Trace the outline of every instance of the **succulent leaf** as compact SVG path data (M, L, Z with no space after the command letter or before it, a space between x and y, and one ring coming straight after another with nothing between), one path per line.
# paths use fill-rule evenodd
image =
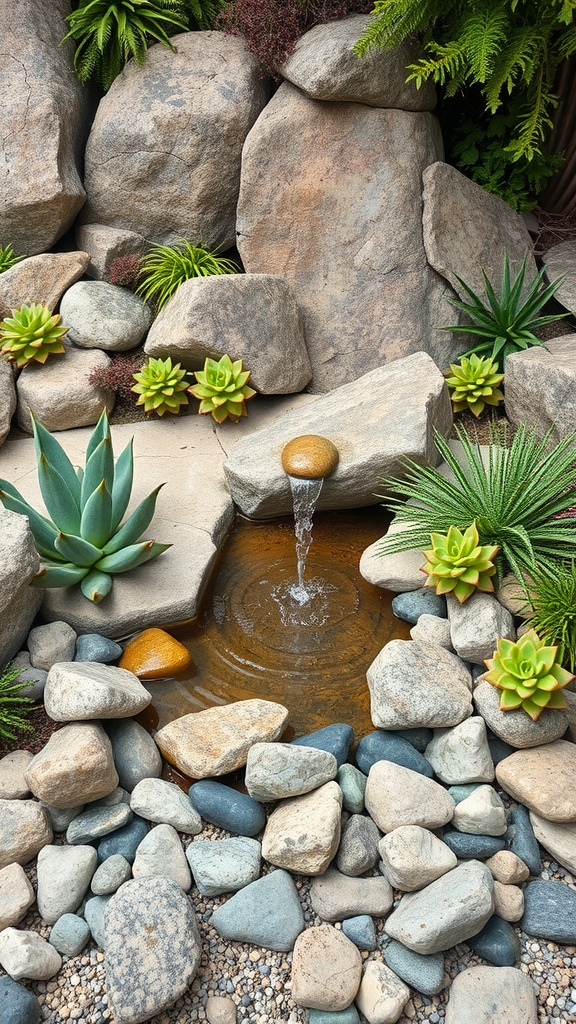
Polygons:
M133 544L123 548L119 551L103 557L95 563L95 568L107 573L118 573L131 570L151 559L169 548L171 544L162 544L151 541L145 541L137 544Z
M75 469L65 451L57 440L31 413L31 416L37 460L42 452L47 460L63 479L74 498L76 505L80 508L80 483L77 470Z
M534 629L530 629L515 643L500 637L497 649L491 659L486 659L485 663L489 671L484 675L484 679L502 691L500 701L500 710L505 711L521 707L536 722L544 708L563 708L567 706L565 696L559 691L576 677L556 662L557 646L546 646Z
M112 509L112 497L103 479L99 485L90 495L83 507L81 521L81 534L92 544L101 550L110 538Z
M59 533L56 538L54 544L56 551L60 553L67 562L83 567L90 567L102 554L101 550L82 538L80 537Z
M113 581L110 575L97 570L92 570L84 577L80 583L80 588L83 595L93 602L98 603L110 593Z
M133 480L133 439L131 439L121 453L115 465L114 480L112 490L112 506L111 529L112 533L116 531L126 511L130 498Z
M72 586L78 583L86 576L89 571L87 567L81 567L71 564L54 565L49 564L40 569L39 573L31 580L31 585L46 588L56 587L55 588Z
M463 532L454 526L450 526L446 535L435 533L430 534L432 548L422 552L427 560L420 570L427 575L425 586L434 587L439 595L451 593L462 603L477 589L490 592L494 590L491 578L496 572L496 568L492 560L500 548L490 545L481 546L475 521Z
M115 471L111 438L108 436L103 438L87 460L81 488L81 506L84 507L91 494L104 482L109 493L112 493Z
M154 515L157 497L160 490L165 484L161 484L141 502L118 531L103 547L103 553L107 555L116 553L121 549L133 545L150 524Z
M63 478L41 452L38 461L38 478L41 492L48 512L57 529L69 534L80 534L80 511L74 496Z
M104 408L94 429L88 443L85 455L85 464L87 464L95 450L105 437L110 438L110 430L106 408Z

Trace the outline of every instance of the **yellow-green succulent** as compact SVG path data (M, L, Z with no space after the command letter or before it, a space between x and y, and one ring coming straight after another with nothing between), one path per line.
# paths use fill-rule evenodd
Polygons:
M435 533L430 534L432 548L423 552L427 560L420 570L428 575L425 586L434 588L439 595L451 593L462 603L477 589L491 593L494 589L491 577L495 574L496 570L493 560L499 549L498 546L480 545L475 521L463 532L453 525L449 529L447 535Z
M5 354L9 360L14 361L20 367L24 367L33 361L44 364L49 355L65 352L62 338L70 328L60 325L61 316L53 313L45 304L23 305L12 311L12 316L0 321L0 354Z
M498 646L492 657L484 662L489 670L483 678L502 691L500 698L500 711L507 711L521 708L536 722L545 708L558 709L565 708L567 703L561 689L574 679L574 675L562 668L557 659L558 646L546 646L534 629L530 629L516 642L503 638L498 639Z
M451 398L455 414L469 409L477 418L487 406L497 406L504 398L503 392L497 386L503 381L504 374L498 372L498 367L491 358L484 358L472 353L469 357L462 356L460 363L450 365L451 375L446 375L446 381L451 393Z
M165 359L150 357L147 364L138 372L133 373L136 384L130 389L139 396L136 405L144 405L145 413L155 413L162 417L165 412L178 413L181 406L188 405L187 391L189 386L185 379L186 371L182 369L180 362L173 365L170 356Z
M188 389L200 401L199 414L212 414L217 423L222 423L228 418L235 422L242 416L247 415L245 401L255 395L256 391L246 385L251 371L244 371L241 359L232 362L228 355L223 355L219 361L208 358L205 361L204 370L195 372L197 383Z

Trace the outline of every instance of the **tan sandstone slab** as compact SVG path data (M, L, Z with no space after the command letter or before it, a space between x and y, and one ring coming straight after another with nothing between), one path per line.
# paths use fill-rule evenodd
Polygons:
M410 989L389 967L376 961L371 961L366 964L356 1002L359 1009L370 1024L393 1024L401 1015L403 1009L410 997Z
M358 990L361 978L362 962L359 950L342 932L329 925L305 929L297 938L294 947L292 965L292 997L299 1005L320 1010L333 1011L343 1010L351 1004Z
M41 751L35 756L28 769L26 778L30 789L38 799L58 808L66 808L93 801L108 795L118 786L118 776L114 764L111 743L102 726L95 722L78 722L66 726L54 733Z
M472 1021L476 1024L536 1024L539 1018L537 1002L534 987L530 978L519 970L511 967L495 967L482 965L472 967L463 971L454 979L450 991L450 996L446 1011L445 1024L462 1024L466 1021Z
M556 822L576 822L576 744L562 740L557 740L552 743L517 751L499 763L496 769L497 780L510 796L524 804L547 821Z
M342 803L342 791L336 782L328 782L311 793L281 802L268 820L262 841L262 856L276 866L307 875L319 875L325 872L336 853L340 840L340 823Z
M222 775L245 765L250 747L255 743L275 740L281 735L288 717L288 710L282 705L257 698L210 708L203 711L183 716L163 727L154 738L164 757L187 776L198 779Z
M53 310L58 303L64 291L80 278L86 271L89 261L88 252L75 251L63 253L43 253L23 260L2 274L0 281L0 317L10 316L12 310L23 304L43 303Z

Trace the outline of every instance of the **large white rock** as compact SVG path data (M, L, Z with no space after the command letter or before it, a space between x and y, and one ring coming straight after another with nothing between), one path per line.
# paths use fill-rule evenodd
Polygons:
M432 740L426 748L425 756L442 782L451 785L460 785L475 782L491 782L494 778L494 766L488 743L485 722L480 716L473 716L453 728L436 731Z
M338 766L335 756L329 752L310 747L281 743L255 743L248 752L245 777L245 782L249 795L257 800L268 801L301 795L310 791L336 778Z
M378 847L382 860L380 869L393 887L404 892L411 892L423 888L455 867L457 863L456 855L438 838L430 831L417 825L403 825L393 830L381 839Z
M507 828L506 814L504 804L494 788L488 785L481 785L474 789L470 795L456 805L452 820L453 826L463 833L496 836L504 835Z
M44 701L47 714L55 721L66 722L100 719L112 719L133 717L146 708L153 698L133 673L119 667L93 662L58 662L49 670L44 693Z
M53 924L65 913L71 913L77 910L87 892L98 863L98 856L95 847L86 845L64 846L47 845L38 854L38 883L37 898L39 914L46 923Z
M460 659L439 645L424 644L418 641L391 640L382 649L368 668L367 677L371 699L371 715L374 726L390 730L420 727L439 728L455 726L471 715L472 699L469 687L470 672Z
M369 1024L394 1024L400 1017L404 1008L410 997L410 988L386 965L377 961L369 961L365 966L361 983L356 1000L356 1004Z
M445 788L438 783L418 773L389 761L382 760L375 763L370 769L365 795L365 804L367 810L382 832L388 833L403 825L418 825L430 829L438 828L450 821L454 812L455 802Z
M26 775L26 779L31 791L38 799L58 808L74 807L82 803L94 801L110 794L118 786L118 776L114 764L111 743L99 722L78 722L66 726L55 732L30 764Z
M323 874L337 851L340 839L342 792L337 783L329 782L312 792L283 802L269 816L262 840L262 856L276 866L307 875Z
M79 281L67 290L62 299L60 306L62 320L69 328L67 339L82 348L96 348L108 351L121 352L135 348L142 340L152 321L152 315L149 307L129 290L103 281Z
M46 980L54 976L60 969L62 965L62 959L60 955L52 945L35 932L21 930L10 927L3 930L0 934L0 964L11 978L17 981L22 979L39 980Z
M473 698L477 713L485 720L486 724L494 734L517 749L529 748L547 744L562 737L566 731L569 721L569 710L555 709L547 709L535 722L523 709L500 711L501 691L488 682L481 682L474 690Z
M202 824L200 816L191 803L187 796L176 784L155 777L142 779L134 786L130 798L130 806L132 811L151 822L169 824L179 831L191 835L196 835L202 830Z
M167 824L158 824L148 832L137 848L132 870L133 878L156 876L171 878L187 893L191 887L192 879L189 866L178 834L172 826Z

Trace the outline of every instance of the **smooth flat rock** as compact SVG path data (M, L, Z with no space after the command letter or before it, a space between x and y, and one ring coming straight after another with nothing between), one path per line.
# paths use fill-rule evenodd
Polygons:
M47 844L52 841L53 835L50 820L46 810L33 800L2 800L0 802L0 869L14 863L26 864Z
M469 859L474 860L489 858L505 849L506 843L504 836L494 836L483 834L471 834L461 832L454 828L450 828L443 831L443 841L456 855L461 860Z
M505 405L507 418L516 426L521 422L529 422L542 435L551 430L551 443L556 443L573 431L576 413L576 401L574 394L576 379L576 334L572 333L548 340L545 347L536 346L512 355L510 364L506 359L506 386Z
M474 690L473 699L477 711L484 719L486 724L495 735L516 749L532 748L562 738L568 725L568 715L564 710L549 709L534 722L524 710L499 711L501 691L488 682L482 682Z
M190 890L192 883L192 878L180 838L174 828L167 824L159 824L152 828L142 840L138 846L132 866L132 874L135 879L146 877L166 877L172 879L186 892Z
M418 727L441 728L457 725L472 714L472 700L469 688L470 672L458 658L440 646L424 645L416 641L398 640L389 641L369 666L367 676L371 699L371 717L375 726L389 730Z
M122 646L96 632L91 634L83 634L76 639L76 652L74 658L75 661L86 662L98 662L103 664L107 664L118 660L122 653Z
M357 1005L369 1024L393 1024L397 1021L410 997L410 989L387 965L376 961L369 961L365 966L360 987L356 1001Z
M0 760L0 799L23 799L29 796L30 792L25 779L25 772L33 756L28 750L18 750L4 756Z
M210 920L212 925L223 938L246 942L265 948L281 951L291 950L297 937L304 930L304 917L296 887L288 871L276 870L251 883L214 911Z
M135 348L142 340L152 321L151 309L138 297L129 290L104 281L79 281L66 291L59 306L62 320L69 328L68 339L81 348L97 348L107 351L121 352Z
M22 920L30 906L35 902L36 897L35 892L25 872L20 864L13 862L0 869L0 932L5 928L15 926Z
M393 892L389 883L384 877L351 878L330 867L323 875L315 878L312 883L310 894L313 909L322 920L331 922L338 921L361 914L365 914L375 917L385 917L393 903Z
M553 859L561 864L574 875L576 875L576 822L565 824L551 822L533 812L530 812L530 820L536 838Z
M137 722L130 718L105 721L105 730L111 742L115 766L118 773L120 785L129 792L133 792L134 788L143 780L158 779L162 772L162 758L157 746L147 730Z
M78 722L66 726L55 732L30 764L26 778L31 791L38 799L57 807L64 808L99 799L111 793L118 784L118 776L114 766L111 743L99 722Z
M334 1011L346 1009L353 1001L359 988L362 972L362 961L358 949L343 933L328 925L307 929L298 936L294 946L292 962L292 997L301 1006Z
M130 799L130 806L133 812L154 823L172 825L177 831L192 835L196 835L203 829L200 816L187 797L176 784L157 778L146 778L137 783L132 791Z
M76 911L84 898L97 865L97 852L92 846L61 846L47 845L38 854L38 880L37 899L39 912L43 920L50 924L54 924L62 914Z
M380 760L387 760L400 765L432 779L434 773L434 769L428 760L405 738L394 732L388 732L384 730L377 730L361 738L356 750L356 761L360 769L367 775L374 764Z
M468 968L459 973L452 983L449 1000L446 1009L445 1024L462 1024L463 1021L474 1020L475 1024L538 1024L538 1008L534 987L529 977L514 967L490 967L481 965Z
M134 717L148 705L153 698L133 673L117 667L95 663L80 663L73 661L63 661L50 668L44 694L45 711L53 720L66 722L113 718Z
M150 628L140 632L126 643L119 662L119 667L132 671L141 680L161 679L182 673L191 666L192 661L191 654L185 646L165 630L154 628Z
M263 830L266 822L266 815L262 805L244 793L211 779L205 779L193 784L189 791L189 799L203 819L231 832L244 836L253 837Z
M383 955L386 965L408 985L425 995L434 995L440 992L446 985L444 971L444 957L439 953L425 955L414 951L394 940L390 940L383 948Z
M484 659L492 657L499 638L504 637L513 640L517 639L512 614L501 605L493 594L476 591L462 604L449 594L447 600L447 606L452 646L460 658L473 664L484 666Z
M526 750L519 750L497 766L496 775L498 782L511 796L548 821L557 822L576 822L576 744L562 740Z
M435 953L449 948L477 934L492 915L494 907L493 882L489 870L478 860L454 868L421 891L404 896L398 907L386 921L386 933L418 953Z
M334 779L337 775L338 765L334 755L311 747L299 746L287 743L270 742L253 744L248 752L245 776L245 782L249 795L256 800L269 801L305 794Z
M436 594L434 590L424 587L422 583L423 576L420 572L417 587L409 591L396 594L392 601L392 611L397 617L413 624L417 623L423 614L429 614L447 618L447 605L445 596ZM388 531L397 532L414 524L400 522L394 518ZM419 556L422 557L422 552L418 551Z
M105 910L106 986L113 1014L124 1024L139 1024L172 1005L188 988L199 968L201 952L200 937L193 907L181 888L171 879L156 877L128 881L110 898Z
M108 356L100 349L80 350L67 343L65 338L65 353L51 356L45 364L29 363L20 373L16 385L18 403L16 414L16 423L22 431L32 435L32 415L52 432L91 425L97 422L104 406L111 414L114 404L114 393L90 383L89 377L93 370L108 368L110 360Z
M576 892L563 882L536 880L528 883L524 890L525 912L519 926L530 935L543 938L549 941L572 945L576 942Z
M444 379L431 358L422 351L377 368L353 381L286 413L265 428L240 440L233 450L224 468L233 500L247 517L258 519L292 513L292 501L289 483L281 463L281 454L285 444L293 438L305 434L318 434L332 440L339 452L339 463L334 473L325 480L317 505L318 509L348 508L374 504L381 489L382 478L398 469L398 456L404 454L428 464L434 463L437 455L429 439L429 429L432 422L444 435L450 431L451 419ZM385 432L377 428L384 418L389 427Z
M62 965L62 958L55 948L36 932L16 929L11 927L3 930L0 934L0 964L13 980L17 981L22 979L39 980L46 980L57 974Z
M425 828L436 829L451 820L455 805L454 800L440 784L419 774L388 761L379 761L370 769L365 796L365 804L367 810L382 832L388 833L402 825L419 825Z
M184 716L166 725L155 734L155 740L164 757L187 776L198 779L222 775L245 765L250 747L257 742L274 741L281 735L288 717L288 710L282 705L269 701L256 698L211 708Z
M122 801L117 804L105 806L97 806L93 804L87 807L74 818L66 830L66 841L71 845L75 845L92 842L128 824L132 819L132 812L129 805Z
M381 839L378 847L382 862L380 869L393 887L404 892L411 892L423 888L442 875L456 867L457 861L455 854L438 838L430 831L417 825L406 825L396 828Z
M334 782L329 782L310 793L284 801L274 810L268 819L262 841L262 856L276 866L308 875L316 875L324 873L337 850L340 841L342 797L340 787Z
M261 859L261 844L255 840L241 835L229 839L215 840L200 840L189 844L186 850L186 856L194 877L194 881L200 893L207 896L219 895L226 892L235 892L257 879L260 873Z

